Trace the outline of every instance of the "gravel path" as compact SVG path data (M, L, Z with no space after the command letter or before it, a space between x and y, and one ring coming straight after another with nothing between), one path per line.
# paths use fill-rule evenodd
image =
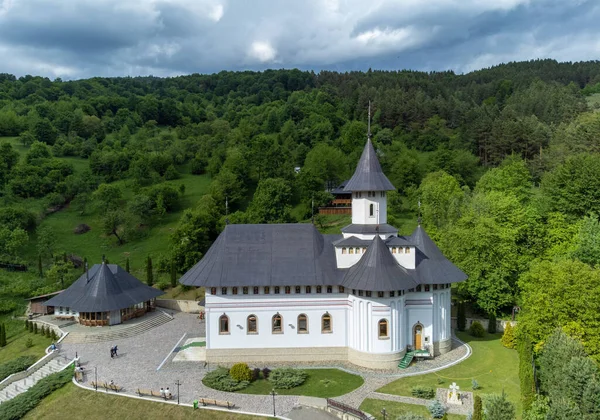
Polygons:
M162 387L169 387L175 397L177 394L176 380L180 381L179 395L181 402L190 403L197 398L212 398L233 402L240 410L273 415L273 401L271 396L252 395L222 392L204 386L201 381L207 371L202 363L194 362L173 362L173 350L177 344L191 337L201 337L205 335L204 324L199 322L196 315L174 312L174 320L139 335L113 342L75 344L65 343L61 345L60 353L72 359L76 352L87 371L84 383L89 386L95 378L95 370L99 382L108 382L112 380L125 388L125 393L134 394L138 388L158 390ZM378 398L376 390L390 382L402 377L421 374L431 370L439 370L455 362L467 354L470 350L467 346L455 340L453 349L448 353L433 360L416 363L400 373L396 371L375 371L362 369L350 364L326 367L337 367L364 377L365 382L359 389L335 399L358 408L365 398ZM299 396L275 396L276 414L285 415L298 405ZM119 357L110 359L110 348L113 344L119 347Z
M432 403L433 400L409 397L394 395L379 393L375 392L371 394L370 393L369 398L377 399L381 400L398 402L419 405L427 406ZM472 404L456 405L452 405L446 404L442 402L442 403L446 408L448 413L453 414L466 415L472 411Z

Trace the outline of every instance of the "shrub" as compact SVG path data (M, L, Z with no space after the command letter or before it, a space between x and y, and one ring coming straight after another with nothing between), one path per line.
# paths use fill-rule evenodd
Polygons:
M231 367L229 373L232 378L238 381L252 381L252 372L246 363L237 363Z
M474 337L480 337L478 338L484 337L485 333L485 330L480 322L476 321L474 321L471 325L469 329L469 334L473 336Z
M437 378L437 383L440 385L444 383L444 380L440 377Z
M459 303L457 313L457 327L459 331L465 331L466 327L466 320L465 307L464 303Z
M497 322L495 314L494 315L493 313L489 315L488 328L488 333L493 334L497 332L496 324Z
M434 388L418 385L411 387L411 393L414 397L419 398L430 399L434 398L435 394Z
M264 379L268 379L271 372L272 371L268 368L266 367L262 369L263 377Z
M34 323L33 328L33 332L34 334L38 334L38 327L37 323Z
M513 328L511 323L507 323L501 340L503 346L507 348L514 349L516 345L516 341L514 332L514 328Z
M34 346L33 341L31 337L30 337L26 340L25 344L26 348L30 348Z
M252 372L252 381L259 379L261 370L260 368L254 368Z
M422 416L411 412L407 412L400 415L396 420L426 420L426 418Z
M165 279L162 279L160 280L153 286L163 291L169 288L171 285L169 281Z
M434 419L438 419L443 417L445 415L446 409L440 402L440 401L436 399L432 403L428 405L428 409Z
M0 381L4 380L5 378L14 373L20 372L27 369L27 368L35 363L37 359L35 356L21 356L17 358L4 363L0 364Z
M474 407L473 409L472 420L482 420L483 418L482 405L482 401L480 396L479 395L475 395L474 400Z
M269 381L271 381L274 388L286 389L290 389L298 386L304 383L308 376L305 371L289 368L278 368L280 369L275 369L270 372Z
M215 370L206 374L203 380L203 384L209 387L217 390L231 392L243 389L249 385L249 381L238 381L232 378L229 374L229 370L225 368L219 368Z
M12 399L0 405L0 418L7 420L17 420L23 418L28 412L36 407L44 398L71 381L73 374L72 369L66 369L63 371L52 374L42 379L24 393L18 395Z
M29 330L29 322L27 319L25 322L25 329L28 330Z
M480 385L479 385L477 380L473 379L472 380L472 390L476 390L480 389Z
M46 334L44 335L48 338L51 338L52 337L52 333L53 331L49 326L46 330Z

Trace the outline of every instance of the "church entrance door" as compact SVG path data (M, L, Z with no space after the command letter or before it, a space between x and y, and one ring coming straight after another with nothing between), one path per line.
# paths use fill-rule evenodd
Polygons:
M413 329L414 333L414 349L417 350L421 350L422 348L422 325L418 324L416 324Z

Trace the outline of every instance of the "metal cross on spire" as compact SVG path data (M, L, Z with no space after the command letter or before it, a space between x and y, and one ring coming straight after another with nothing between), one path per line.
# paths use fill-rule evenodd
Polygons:
M421 218L421 202L419 197L418 204L418 226L422 225L421 224L422 219Z
M372 136L371 129L371 101L369 101L368 110L368 131L367 135L369 140Z

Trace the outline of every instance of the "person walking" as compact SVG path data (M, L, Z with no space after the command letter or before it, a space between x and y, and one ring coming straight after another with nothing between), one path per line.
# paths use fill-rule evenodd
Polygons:
M171 399L172 396L169 387L167 387L165 393L165 399Z
M165 391L163 387L161 387L160 390L160 396L163 398L165 398Z
M114 354L116 358L118 355L118 348L115 344L114 349Z
M110 350L110 355L111 359L114 358L114 349L112 346Z

